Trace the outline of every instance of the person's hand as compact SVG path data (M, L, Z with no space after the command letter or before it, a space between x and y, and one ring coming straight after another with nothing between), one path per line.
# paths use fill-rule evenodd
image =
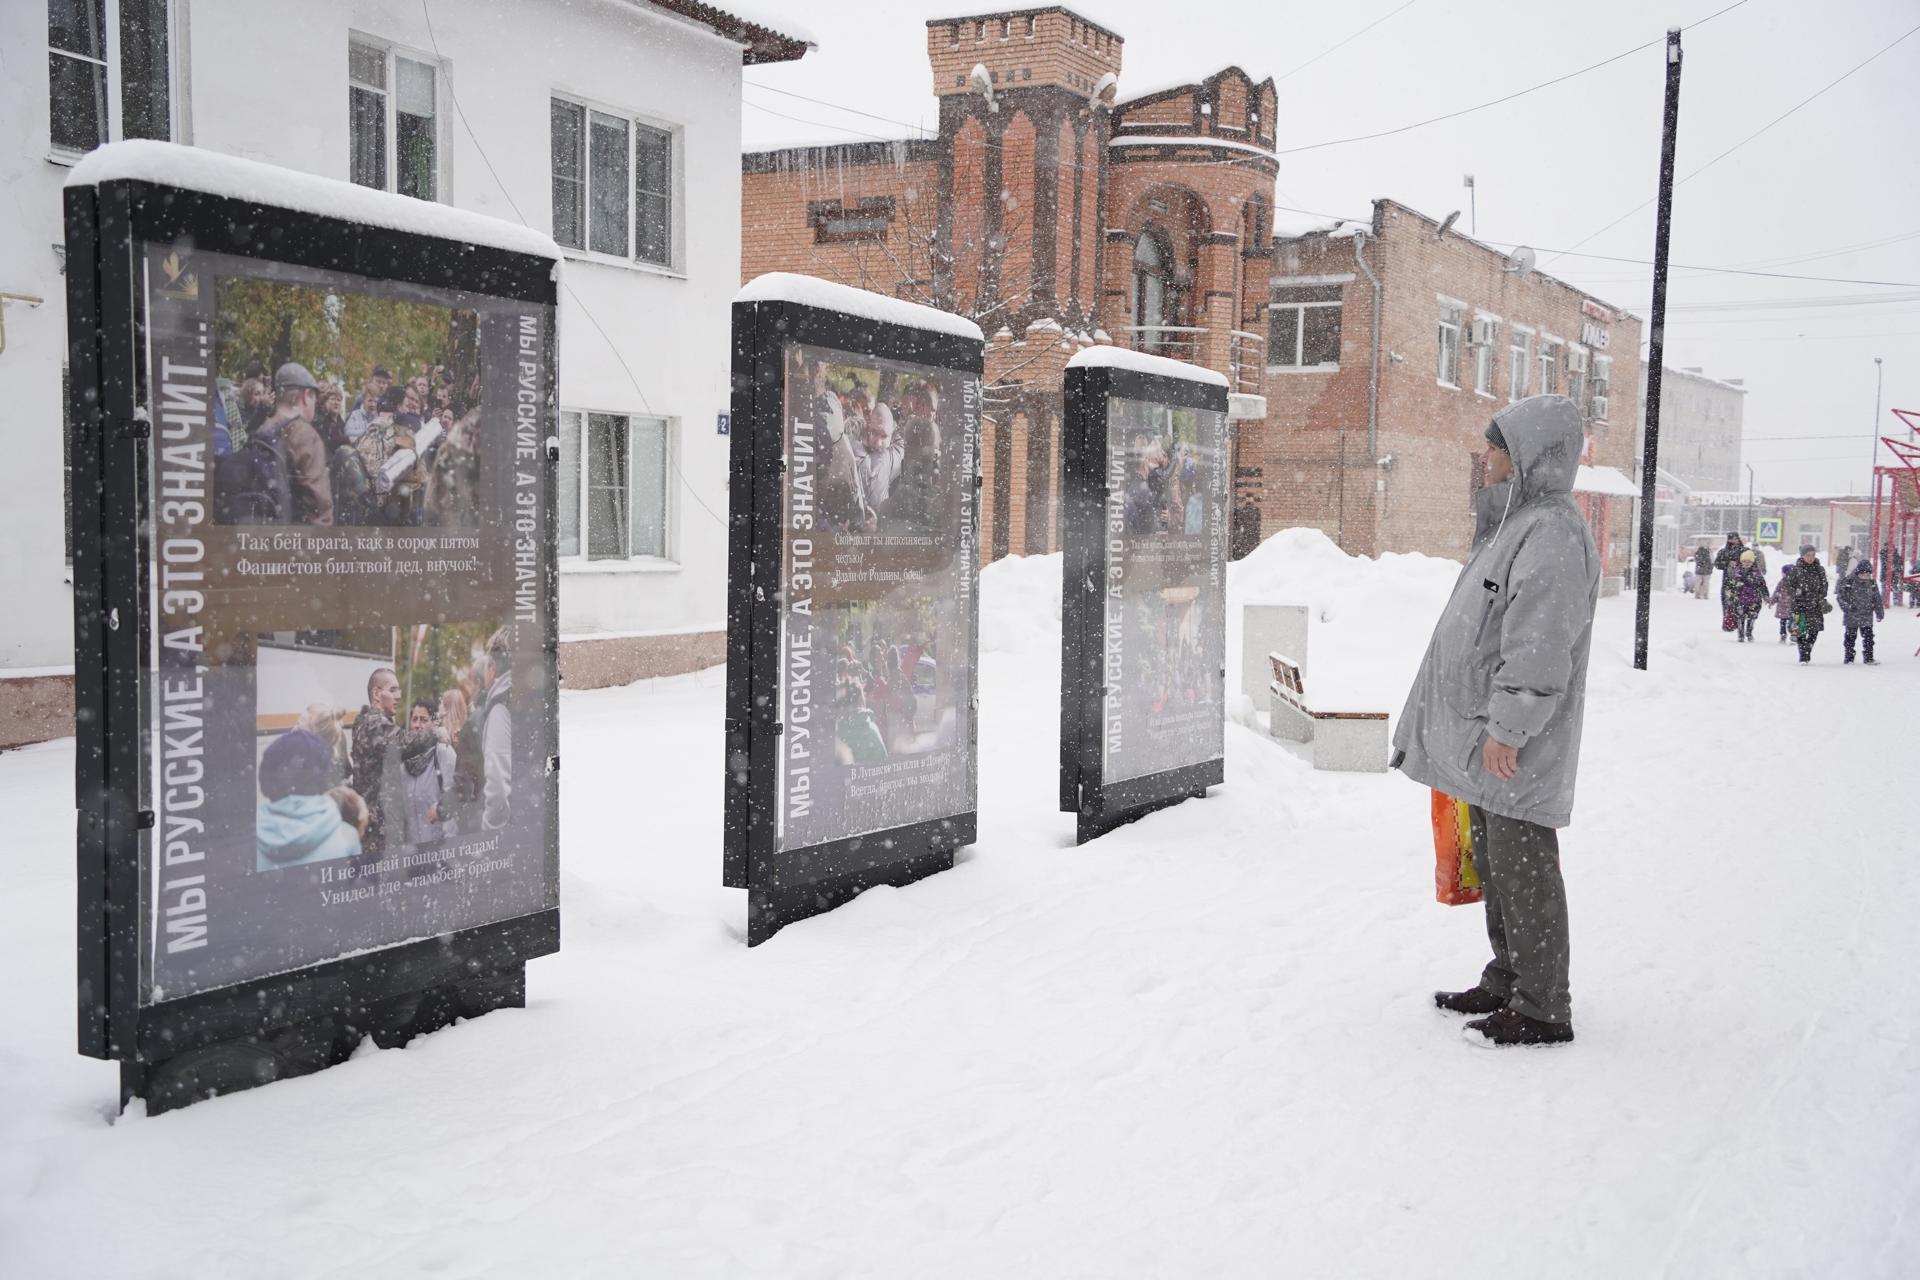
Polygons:
M1484 740L1482 755L1484 768L1502 781L1511 780L1518 772L1518 748L1505 745L1489 734Z

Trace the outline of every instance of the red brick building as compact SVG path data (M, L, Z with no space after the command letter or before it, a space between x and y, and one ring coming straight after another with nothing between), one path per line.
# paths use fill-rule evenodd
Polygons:
M1265 370L1258 331L1264 306L1274 174L1274 88L1231 66L1204 80L1117 102L1123 37L1061 6L928 21L925 44L940 112L936 138L752 152L743 158L743 278L778 269L813 274L967 314L988 334L982 549L985 557L1056 550L1062 374L1067 359L1089 344L1115 341L1203 363L1228 374L1238 389L1256 395ZM1259 401L1242 398L1239 411L1259 416Z
M1243 432L1240 442L1241 491L1259 504L1262 527L1318 526L1355 554L1416 551L1462 559L1471 542L1470 495L1483 481L1486 425L1498 409L1529 394L1558 393L1575 398L1588 418L1587 441L1576 499L1589 518L1608 578L1621 577L1630 558L1631 480L1640 416L1640 320L1463 235L1404 205L1380 199L1369 226L1348 224L1274 241L1269 306L1268 416L1262 430Z
M1554 389L1565 389L1567 352L1585 350L1588 400L1596 350L1613 360L1611 399L1603 392L1593 434L1595 460L1619 468L1631 450L1639 381L1638 324L1546 277L1507 272L1501 254L1449 234L1413 211L1382 201L1363 257L1380 283L1379 378L1372 376L1374 296L1350 234L1274 238L1275 86L1230 65L1203 79L1126 98L1122 91L1122 36L1060 5L929 20L924 34L940 122L934 138L770 150L743 156L743 279L778 269L812 274L972 316L987 335L982 558L1056 550L1062 372L1068 358L1088 344L1111 341L1192 361L1225 373L1236 396L1236 545L1289 525L1319 525L1359 554L1399 549L1463 555L1477 445L1492 408L1507 401L1509 352L1497 350L1492 398L1435 381L1443 294L1467 318L1488 317L1495 344L1529 334L1525 362L1535 389L1551 343ZM1625 503L1596 495L1588 501L1613 575L1625 557Z

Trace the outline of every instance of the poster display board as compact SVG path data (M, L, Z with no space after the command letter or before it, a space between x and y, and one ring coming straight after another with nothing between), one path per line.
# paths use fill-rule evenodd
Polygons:
M805 277L773 274L747 285L734 304L724 882L749 891L749 944L761 943L786 923L824 911L877 884L898 885L951 866L954 850L974 839L976 802L977 518L982 342L976 325L945 313Z
M1228 558L1230 445L1226 380L1209 370L1163 358L1099 346L1074 356L1066 371L1062 493L1063 597L1060 807L1077 815L1077 838L1083 842L1154 809L1203 792L1223 780L1225 576Z
M70 352L73 397L82 1052L123 1062L123 1094L148 1096L150 1109L234 1086L226 1067L247 1060L266 1079L329 1065L365 1033L387 1042L524 998L524 961L558 949L556 659L552 456L555 263L542 238L483 218L163 143L125 143L96 152L75 170L67 191ZM296 189L301 210L256 202Z

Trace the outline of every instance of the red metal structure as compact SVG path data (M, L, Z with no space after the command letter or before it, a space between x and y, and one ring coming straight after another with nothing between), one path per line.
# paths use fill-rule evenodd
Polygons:
M1894 457L1895 465L1875 466L1873 473L1871 542L1877 564L1881 564L1888 543L1902 556L1907 581L1920 577L1920 566L1915 563L1920 554L1920 445L1912 437L1920 434L1920 410L1894 408L1892 412L1909 428L1909 439L1887 436L1881 438ZM1880 573L1883 599L1892 604L1890 576L1883 567Z

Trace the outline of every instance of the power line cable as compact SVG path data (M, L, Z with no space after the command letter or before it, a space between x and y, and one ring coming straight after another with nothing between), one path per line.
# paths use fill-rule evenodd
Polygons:
M1406 0L1402 4L1338 42L1275 78L1276 85L1284 81L1389 20L1419 1L1417 0Z
M1276 155L1287 155L1393 136L1489 109L1590 73L1654 47L1664 45L1664 35L1592 64L1489 101L1382 131L1280 149L1276 150ZM1703 25L1746 4L1749 0L1735 0L1735 2L1685 27L1689 29Z
M1703 164L1677 180L1676 185L1690 181L1795 114L1920 31L1918 24L1809 96ZM1577 249L1655 202L1649 198L1594 232L1575 242L1571 249Z

